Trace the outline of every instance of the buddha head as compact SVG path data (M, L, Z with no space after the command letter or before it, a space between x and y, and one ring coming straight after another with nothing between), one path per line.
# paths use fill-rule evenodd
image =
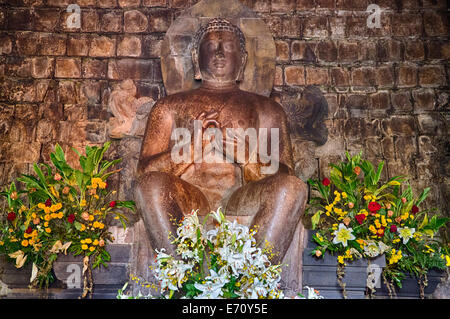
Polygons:
M245 39L244 35L240 29L225 19L218 18L214 18L205 26L199 29L194 38L193 45L191 51L195 74L195 79L218 84L232 84L242 80L247 59L247 53L245 47Z

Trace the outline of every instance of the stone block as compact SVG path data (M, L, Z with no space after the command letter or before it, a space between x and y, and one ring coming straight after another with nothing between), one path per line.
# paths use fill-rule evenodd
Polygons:
M415 87L417 84L417 66L413 65L404 64L399 66L397 71L398 75L398 86L401 87Z
M334 42L332 41L320 41L317 45L317 55L318 61L331 62L336 62L338 54L338 50Z
M375 67L375 72L376 84L377 84L379 88L389 88L393 86L395 78L394 73L394 67L392 66L380 66L376 68Z
M415 113L419 113L421 112L433 110L435 109L435 105L436 97L433 89L429 89L421 88L422 89L413 90L412 93L413 98L414 102L414 109Z
M398 136L414 136L416 131L415 120L414 122L414 117L410 116L406 116L401 115L397 116L391 116L390 118L382 120L382 127L385 134L389 136L395 135Z
M99 13L95 10L82 10L81 13L81 30L84 32L96 32L100 30L100 20Z
M390 108L390 102L389 93L386 91L379 91L376 93L370 94L370 114L373 116L378 116L376 117L382 116L383 118L386 114L386 110Z
M395 140L394 144L397 151L397 159L398 159L403 163L407 164L412 163L413 159L418 156L417 155L417 151L416 140L415 136L400 136L395 139Z
M438 114L434 113L431 113L427 114L420 114L417 116L417 120L419 131L420 134L434 136L444 136L445 132L445 127L444 123L442 119Z
M309 85L329 85L329 72L327 68L307 67L305 67L306 80L306 84Z
M300 11L314 9L314 2L309 0L297 0L296 6L296 10Z
M358 87L372 87L376 85L376 78L375 71L373 67L357 67L352 70L352 85Z
M368 36L369 28L367 28L367 18L364 16L347 16L346 18L346 22L345 33L348 38L360 37L364 37Z
M332 84L333 86L342 88L343 87L348 87L350 84L350 71L346 68L341 68L332 68L330 69Z
M169 9L159 9L155 11L151 11L148 15L148 22L149 32L166 32L169 28L172 22L173 18L173 11Z
M346 21L347 17L343 16L330 16L328 20L330 20L329 21L331 36L337 38L341 38L345 37L346 33Z
M405 60L414 61L421 61L425 59L425 54L424 45L422 41L420 40L409 40L405 42Z
M118 32L122 32L122 13L123 12L114 10L115 11L107 11L101 14L100 17L100 31L105 32L112 32L116 33Z
M167 0L142 0L142 2L143 6L154 7L166 7L167 5Z
M16 38L15 45L18 53L22 55L35 55L38 53L39 35L33 32L16 32ZM0 47L2 51L2 54L7 54L11 53L12 47L11 38L3 34L0 39L5 41L2 41Z
M31 60L31 75L35 78L48 78L52 77L54 68L54 58L42 57L33 57Z
M119 37L117 48L117 56L136 57L142 56L141 55L142 47L141 42L141 38L137 36L124 36L120 38Z
M355 41L351 42L349 42L345 41L345 42L340 41L338 45L338 61L341 62L348 62L352 63L357 61L359 56L359 47L360 49L359 43Z
M34 16L35 24L34 29L37 31L52 32L57 30L60 17L60 12L58 9L36 8L34 12Z
M117 7L117 0L97 0L97 3L98 7L103 8L113 8Z
M395 112L408 112L412 111L413 106L411 93L408 91L397 91L395 92L391 92L391 98L392 106Z
M365 11L368 5L368 1L366 0L336 0L336 7L337 9L348 10L360 10Z
M415 36L417 37L422 36L422 19L421 14L403 13L397 13L391 15L391 19L390 23L393 27L392 30L392 35L402 37Z
M305 74L304 67L302 66L286 66L285 69L285 79L286 85L292 86L296 86L301 85L299 86L305 85Z
M115 55L116 49L116 39L112 37L104 36L94 36L91 41L90 46L89 52L89 56L96 57L111 57Z
M92 59L88 58L82 60L82 75L84 78L88 78L101 79L106 77L107 73L107 62L103 60L97 59Z
M124 29L126 33L138 33L147 31L148 25L148 19L146 15L142 12L138 10L129 10L124 13Z
M448 14L442 12L442 13L430 10L426 10L423 15L425 35L430 36L448 36Z
M305 18L303 21L302 27L303 31L303 36L306 38L321 38L326 37L329 35L328 28L328 21L326 16L322 16L316 15L314 16L310 16Z
M159 58L161 55L161 49L163 41L163 40L158 37L151 35L147 36L143 36L142 43L142 53L143 57L154 58Z
M7 28L10 30L17 30L24 31L31 30L32 28L32 23L33 21L31 11L28 9L13 9L8 11L7 20Z
M125 7L123 8L132 7L138 7L140 4L141 0L119 0L118 3L120 7Z
M402 55L401 42L397 40L391 39L384 39L378 41L376 46L377 56L377 61L384 62L388 62L401 61L402 59Z
M81 62L79 59L71 58L57 58L55 64L55 77L62 78L80 78L81 76Z
M445 71L443 67L439 65L424 65L426 66L422 66L419 70L419 84L423 87L435 87L442 86L446 84L445 73Z
M43 55L66 55L66 47L67 35L63 34L49 33L39 35L38 42L40 48L39 52Z
M108 66L108 78L116 80L132 79L141 80L154 80L154 64L152 60L128 59L119 59L117 60L110 60Z
M271 11L274 12L290 13L291 12L296 9L296 0L272 0L271 3Z
M312 42L298 41L296 40L291 42L291 59L294 60L300 60L306 62L315 62L317 59L315 53L317 45L317 43L316 42Z
M290 46L288 42L286 41L281 40L277 40L275 41L276 53L276 61L279 62L288 62L290 58Z
M72 56L87 56L89 51L89 47L90 39L88 36L84 35L70 35L67 41L67 55Z

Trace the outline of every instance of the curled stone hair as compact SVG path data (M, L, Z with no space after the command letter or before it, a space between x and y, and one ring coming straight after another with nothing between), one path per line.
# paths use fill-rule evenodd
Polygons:
M245 37L243 33L240 28L234 25L226 19L220 18L212 18L207 25L200 28L196 33L193 40L193 49L198 52L199 46L201 41L205 34L209 32L216 31L229 31L237 35L238 35L240 44L241 53L244 54L246 53L245 41Z

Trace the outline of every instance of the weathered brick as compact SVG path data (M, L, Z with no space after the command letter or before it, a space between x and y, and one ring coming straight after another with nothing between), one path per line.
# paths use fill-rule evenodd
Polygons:
M379 40L377 44L377 53L378 61L384 62L391 61L389 62L399 61L402 59L401 52L401 42L393 39L389 39L387 40Z
M390 104L389 93L385 91L380 91L378 92L370 95L371 114L377 116L385 116L386 112L386 110L390 108Z
M358 60L359 46L358 42L344 42L340 41L338 45L338 60L341 62L354 62Z
M144 36L143 38L142 49L142 53L143 57L155 58L159 58L161 55L161 47L163 40L162 38L152 35L148 35L150 36Z
M303 36L306 38L323 37L327 37L328 35L328 21L326 16L311 16L304 19L302 27L303 31Z
M448 41L444 41L440 39L430 39L430 40L426 42L428 56L426 57L430 60L435 60L448 59L450 55L449 49L450 45Z
M412 93L413 98L414 102L414 109L415 113L421 113L419 112L434 110L435 106L436 97L433 89L428 89L420 88L422 89L413 90Z
M412 103L412 99L411 95L409 91L398 91L394 92L391 92L391 100L394 111L399 112L407 112L411 111L413 106Z
M31 60L27 58L22 57L18 57L10 56L12 57L7 57L5 63L6 68L6 72L9 76L18 77L22 77L26 78L31 76Z
M306 10L313 9L314 7L314 2L309 0L297 0L296 6L296 10Z
M337 48L334 42L332 41L320 41L317 45L317 57L319 61L331 62L335 62L337 60L338 52Z
M375 72L373 67L357 67L359 68L354 68L352 71L352 84L353 86L362 87L366 87L375 86L376 84L376 79Z
M334 37L338 38L345 37L346 33L346 16L331 16L330 18L329 16L329 21L331 36Z
M417 67L414 65L402 65L397 68L398 77L398 86L401 87L413 87L417 85Z
M67 55L78 56L84 56L88 55L90 39L88 36L84 35L70 35L67 41Z
M407 136L400 136L395 139L395 144L394 144L397 151L397 157L401 162L406 164L411 162L417 155L417 150L416 141L415 137Z
M309 85L328 85L329 83L329 72L327 68L307 67L305 68L306 80L306 84Z
M272 0L271 2L271 6L272 12L278 12L289 13L296 9L296 0Z
M97 78L95 79L105 78L107 74L107 62L103 60L96 59L92 59L88 58L89 59L83 59L82 64L82 73L84 78Z
M420 40L410 40L405 42L405 58L406 60L415 61L420 61L424 59L425 58L425 54L423 42Z
M276 61L279 62L288 62L290 58L290 46L288 42L281 40L277 40L275 41L276 51Z
M353 37L358 37L367 36L367 35L369 28L367 28L367 18L363 16L348 16L346 19L346 36L350 38Z
M274 82L274 86L282 86L284 84L283 81L283 70L282 66L276 66L276 69Z
M148 26L148 19L146 15L140 11L138 10L129 10L131 11L126 11L124 14L124 29L126 33L133 33L144 32L147 30Z
M0 55L4 55L9 54L12 52L12 42L11 38L7 35L5 34L1 34L0 37Z
M440 115L435 113L430 113L426 114L420 114L417 116L417 120L419 132L420 134L434 136L441 136L446 133L445 132L445 125Z
M391 87L394 85L394 70L393 66L382 66L375 68L376 83L380 88Z
M120 7L135 7L139 6L141 1L139 0L119 0L118 3Z
M346 87L350 85L350 72L348 69L342 68L333 68L331 70L330 69L332 81L332 85L336 87Z
M288 66L286 67L285 68L285 79L286 85L293 86L299 85L300 86L305 85L305 75L304 67L302 66Z
M54 63L54 59L53 58L43 57L33 57L31 61L32 61L31 66L32 64L31 70L32 76L35 78L48 78L52 77L54 66L53 68Z
M104 32L121 32L122 30L122 12L120 11L108 11L101 15L100 20L100 30Z
M152 7L166 7L167 5L167 1L165 0L142 0L142 4L145 6Z
M283 18L283 31L284 37L296 38L300 38L302 29L302 21L300 17L294 16L287 16Z
M166 32L170 26L172 22L173 16L173 11L169 9L157 9L159 10L152 11L149 13L148 18L149 31L152 32Z
M64 104L78 104L79 99L79 95L77 87L79 87L79 86L76 81L68 80L62 80L58 82L57 98L59 103Z
M422 18L420 14L400 13L391 15L391 19L390 23L393 27L392 32L394 36L422 36Z
M419 70L419 84L422 86L432 87L445 85L445 72L443 67L438 65L429 65L425 66L422 66Z
M411 136L415 135L416 128L415 126L414 117L410 116L402 115L395 115L388 118L382 120L381 124L384 131L386 135L390 136L394 135L401 136Z
M115 53L116 39L111 37L103 36L95 36L91 41L90 46L89 55L93 57L110 57L115 55Z
M368 5L367 0L336 0L336 7L337 9L354 10L364 10L366 9Z
M96 32L100 30L100 20L98 12L95 10L82 10L81 15L81 30L84 32Z
M120 38L118 43L117 50L117 56L138 57L141 55L141 41L140 37L136 36L125 36L121 38Z
M317 43L313 42L297 41L293 41L291 44L291 59L294 60L301 60L305 62L315 62L317 59L315 53L317 45Z
M19 54L24 55L36 55L38 52L39 36L37 33L29 32L16 32L16 47ZM3 49L2 50L3 54L8 54L12 51L7 49L11 46L7 44L10 38L5 35L6 42L2 45Z
M337 6L335 6L335 1L333 0L316 0L316 6L318 9L323 8L333 9Z
M66 47L67 35L63 34L51 33L47 33L43 34L40 34L38 41L40 49L39 52L43 55L62 55L66 54Z
M57 30L60 17L60 13L59 10L55 9L43 9L37 8L34 12L35 26L36 27L34 27L36 31L46 31L51 32Z
M31 11L28 9L15 9L9 11L7 17L7 28L10 30L19 30L24 31L33 29L32 28L32 23L33 21Z
M97 5L102 8L113 8L117 7L117 0L97 0Z
M424 24L425 34L429 36L444 36L448 35L448 22L445 13L440 13L433 11L428 11L428 10L424 12Z
M120 59L116 60L110 60L108 66L108 78L116 80L133 79L140 80L154 80L154 66L153 61L149 60L133 59Z
M55 73L55 77L62 78L77 78L81 77L81 62L79 59L69 58L57 58L56 61Z

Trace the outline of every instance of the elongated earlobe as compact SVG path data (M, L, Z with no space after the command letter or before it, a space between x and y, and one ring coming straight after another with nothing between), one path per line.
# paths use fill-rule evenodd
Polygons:
M200 80L202 79L199 65L198 60L198 55L197 51L193 48L191 50L192 61L194 70L194 76L195 80Z
M247 62L248 54L249 53L245 52L242 57L242 61L239 72L237 79L238 82L242 82L244 79L244 75L245 67Z

